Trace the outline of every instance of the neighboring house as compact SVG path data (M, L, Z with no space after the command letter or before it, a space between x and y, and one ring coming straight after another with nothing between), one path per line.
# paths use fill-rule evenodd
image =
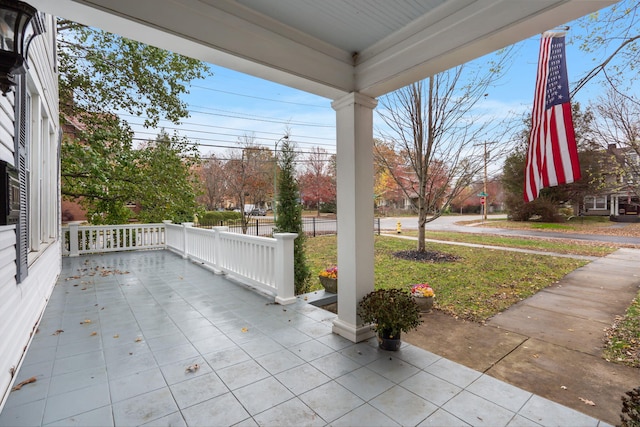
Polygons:
M614 164L604 166L609 172L605 178L605 188L598 194L592 194L584 197L582 213L587 216L609 216L612 221L623 222L640 222L640 200L637 193L638 184L640 180L640 161L637 153L629 148L619 148L614 144L610 144L607 150Z
M16 169L18 178L13 193L19 196L19 217L0 227L0 408L5 400L12 384L14 375L30 342L31 335L37 333L36 326L43 312L61 269L59 178L59 155L58 86L56 62L56 29L54 17L42 14L39 19L45 32L34 38L29 50L27 71L23 76L16 76L17 85L6 96L0 96L0 160L3 168Z

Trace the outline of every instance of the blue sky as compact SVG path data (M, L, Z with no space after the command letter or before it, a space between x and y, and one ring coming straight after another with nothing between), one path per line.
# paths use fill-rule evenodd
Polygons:
M326 149L330 153L335 153L335 115L330 106L330 100L227 69L212 65L213 76L205 80L194 82L189 95L184 98L192 114L179 128L180 134L200 143L200 152L205 154L213 152L222 157L233 148L238 148L237 139L246 135L252 136L258 144L273 148L275 142L282 137L288 128L299 149L305 153L315 146ZM533 97L540 34L517 44L513 64L499 85L490 89L480 108L484 111L501 117L508 112L526 113L530 110ZM571 25L567 38L567 62L569 78L572 85L594 66L591 56L579 50L576 44L571 43L571 35L582 30L578 25ZM585 106L597 97L600 87L595 83L591 83L580 92L575 99ZM134 126L138 138L154 138L157 130L144 130L138 126ZM176 126L166 123L166 130L172 132Z

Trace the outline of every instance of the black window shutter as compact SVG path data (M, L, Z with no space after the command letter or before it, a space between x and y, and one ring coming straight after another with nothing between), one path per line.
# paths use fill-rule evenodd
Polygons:
M20 210L19 219L16 230L16 236L17 274L16 279L19 284L28 276L28 251L29 246L28 231L28 186L27 163L27 131L26 78L23 76L18 76L19 82L16 86L15 99L15 145L16 167L18 170L20 186Z

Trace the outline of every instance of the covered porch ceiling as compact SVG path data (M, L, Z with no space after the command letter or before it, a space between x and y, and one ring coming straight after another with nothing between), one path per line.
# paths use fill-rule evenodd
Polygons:
M279 83L335 100L353 91L374 98L426 77L476 58L612 4L613 0L547 0L525 1L503 0L268 0L27 0L40 10L224 67Z

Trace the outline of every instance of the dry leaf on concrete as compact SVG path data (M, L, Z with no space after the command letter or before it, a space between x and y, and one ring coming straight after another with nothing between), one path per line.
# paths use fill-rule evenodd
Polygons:
M591 406L595 406L595 403L593 401L580 397L578 398L584 403Z
M199 369L199 365L197 364L192 364L194 365L189 365L185 370L185 372L195 372Z
M36 377L32 377L25 380L16 385L12 388L12 391L20 390L24 385L32 383L37 381Z

